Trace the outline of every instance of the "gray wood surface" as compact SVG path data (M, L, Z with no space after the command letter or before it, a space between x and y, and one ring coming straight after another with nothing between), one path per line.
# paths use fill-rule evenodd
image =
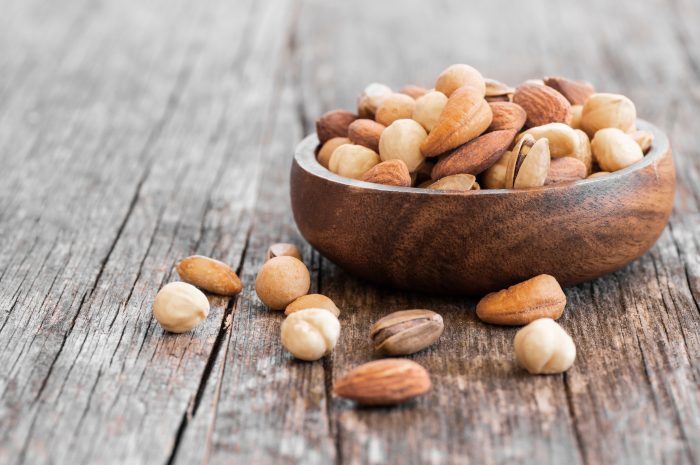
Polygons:
M698 464L700 459L700 153L697 144L700 107L700 6L696 0L515 2L310 1L59 0L1 0L0 15L0 464L383 463L568 464ZM318 255L299 236L288 207L288 172L294 147L321 112L338 107L353 108L356 93L371 81L431 86L435 75L454 61L470 63L489 76L515 84L527 78L558 74L593 81L599 89L624 93L636 102L639 114L667 131L674 147L679 180L677 200L670 224L651 252L616 274L566 290L569 303L562 323L578 344L578 361L565 375L532 378L516 366L510 346L515 330L479 324L474 315L475 300L402 293L359 282ZM395 309L430 308L444 315L447 331L437 345L412 357L429 369L435 388L423 398L398 408L359 408L330 394L331 383L356 365L374 358L366 335L372 321ZM313 364L294 361L279 344L280 314L266 310L254 293L254 278L269 243L283 240L298 243L312 272L312 289L330 295L342 310L340 342L333 355ZM160 285L176 278L173 263L194 252L227 261L238 270L246 288L236 299L213 298L210 317L191 334L166 335L151 317L151 304Z

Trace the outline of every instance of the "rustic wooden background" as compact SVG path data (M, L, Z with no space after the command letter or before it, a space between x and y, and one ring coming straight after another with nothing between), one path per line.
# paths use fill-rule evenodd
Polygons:
M700 151L698 147L700 93L700 5L697 0L607 1L390 1L330 2L139 0L1 0L0 15L0 464L384 463L564 464L700 464ZM578 344L577 364L565 375L532 377L516 367L510 346L515 330L478 324L472 300L400 293L359 282L318 255L298 235L289 209L288 172L295 143L312 130L313 119L328 108L353 107L355 94L370 82L431 84L437 73L453 62L472 63L486 75L515 84L527 78L556 74L591 80L601 89L630 95L640 115L667 130L675 150L679 181L675 213L658 243L648 254L619 273L566 290L570 304L561 322ZM412 307L433 308L445 317L446 331L438 345L412 357L430 369L435 389L423 398L399 408L360 409L329 394L332 382L355 365L373 358L366 335L372 321L389 311ZM315 363L295 362L277 339L282 316L264 309L254 294L254 277L269 243L284 240L300 244L313 275L313 290L332 296L342 310L342 336L333 355ZM192 252L214 256L236 267L247 286L237 299L212 298L212 311L205 323L190 334L166 335L151 317L151 303L160 285L176 278L172 264Z

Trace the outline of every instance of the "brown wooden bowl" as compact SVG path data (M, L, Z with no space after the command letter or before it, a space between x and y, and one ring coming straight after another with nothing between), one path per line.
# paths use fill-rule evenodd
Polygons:
M461 193L386 186L341 177L322 167L315 159L316 134L306 137L297 147L291 172L291 201L295 220L303 236L326 257L350 273L369 281L407 290L470 295L487 293L543 273L554 275L562 285L570 285L593 279L620 269L649 250L664 229L672 210L675 187L675 172L669 140L657 127L639 120L638 127L654 134L654 144L644 159L629 167L606 176L565 184L522 190L493 189Z

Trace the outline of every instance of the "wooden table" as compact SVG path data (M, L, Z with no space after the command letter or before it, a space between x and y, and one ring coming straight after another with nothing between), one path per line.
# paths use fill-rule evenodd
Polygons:
M397 1L326 2L138 0L96 1L2 0L0 20L0 464L382 463L529 464L700 464L700 151L697 146L700 104L700 3L692 0L609 1L437 2ZM674 145L679 181L674 215L655 248L619 273L566 290L569 303L561 322L579 346L576 365L564 375L532 377L516 366L510 345L516 330L479 324L474 315L475 300L395 292L359 282L320 256L298 235L288 204L288 172L294 147L323 111L337 107L353 108L355 95L370 81L431 86L435 75L454 61L472 64L489 76L512 83L549 74L589 79L601 90L624 93L635 101L640 115L666 130ZM411 357L429 369L435 387L426 397L400 407L364 409L330 395L331 383L354 366L374 358L366 337L371 322L387 312L407 308L430 308L444 315L447 331L435 347ZM299 245L312 272L312 290L332 296L342 310L342 335L333 355L315 363L299 363L281 348L278 335L282 315L265 309L255 295L253 283L269 243L289 240ZM195 252L233 263L246 287L235 299L214 298L209 318L192 333L165 334L151 316L152 299L164 283L177 279L173 263Z

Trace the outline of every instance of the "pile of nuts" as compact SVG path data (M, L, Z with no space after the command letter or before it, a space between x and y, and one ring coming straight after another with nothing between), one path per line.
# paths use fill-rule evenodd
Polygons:
M636 109L632 101L623 95L596 92L590 83L558 77L530 80L515 88L491 79L486 79L472 66L457 63L447 68L438 77L432 90L410 85L395 93L386 85L375 83L368 85L358 99L357 112L333 110L321 116L315 125L320 144L317 154L317 162L338 175L373 183L395 186L460 191L487 189L521 189L568 182L605 175L625 168L642 159L653 143L652 133L636 129Z
M339 322L340 310L330 298L319 294L308 294L310 287L310 275L297 246L282 243L270 246L255 281L256 292L261 301L272 310L283 310L286 317L281 326L281 344L299 360L315 361L331 353L338 341L341 327ZM499 325L527 325L516 334L513 344L516 360L532 374L551 374L566 371L574 362L576 349L571 337L554 321L562 315L566 304L566 297L555 278L548 275L542 275L486 296L476 306L477 317L487 323ZM180 333L192 330L206 318L210 308L208 299L202 290L218 295L233 296L242 291L242 283L233 269L220 261L196 255L184 259L175 266L182 281L168 283L157 293L153 305L154 317L166 331ZM393 405L416 397L429 391L431 387L430 377L426 369L414 361L403 358L388 358L365 363L352 370L334 384L333 393L365 405ZM411 355L436 343L443 333L444 325L442 316L425 308L392 312L375 322L369 330L369 339L377 354L393 357Z

